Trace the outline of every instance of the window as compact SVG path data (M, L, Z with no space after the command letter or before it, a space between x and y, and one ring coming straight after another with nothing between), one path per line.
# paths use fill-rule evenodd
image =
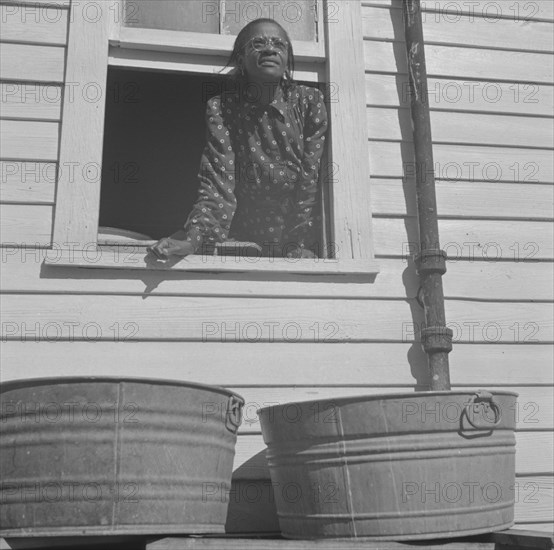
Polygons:
M329 184L330 238L337 255L332 259L311 260L258 258L256 262L230 262L218 257L190 256L162 268L191 271L260 271L306 273L377 273L371 246L371 227L365 101L364 70L360 6L359 0L288 0L284 2L258 2L266 9L273 7L282 16L288 3L289 15L301 5L316 8L319 15L301 29L302 40L294 40L296 64L295 80L327 83L326 89L331 124L328 136L329 159L326 177ZM202 2L167 1L167 10L160 21L160 12L146 9L137 18L133 14L134 6L160 5L161 1L121 0L117 3L96 4L103 7L91 15L89 3L75 3L72 7L66 78L67 82L94 83L102 90L104 99L109 92L108 66L111 74L121 70L150 70L215 76L224 67L233 45L235 34L244 22L229 24L229 6L248 20L267 14L249 12L257 2L240 0L206 0ZM85 169L74 171L61 170L58 185L53 241L64 248L62 263L92 267L157 268L147 263L144 249L128 254L125 262L102 245L98 235L101 196L100 179L88 178ZM76 94L73 100L64 103L60 158L60 166L68 165L94 168L101 165L103 156L105 102L89 102L86 95ZM157 28L179 20L171 15L171 10L191 8L192 4L203 8L184 19L194 22L195 32L179 27L168 30ZM116 169L133 170L122 161Z
M181 227L195 204L198 194L198 173L205 142L205 109L207 99L231 88L232 84L226 76L162 71L150 71L112 67L108 72L102 167L99 224L99 244L116 244L123 240L130 243L134 235L139 245L146 240L157 240L173 233ZM323 220L316 224L320 236L316 250L321 257L332 256L332 250L326 250L323 234ZM227 245L218 245L216 253L234 255L245 248ZM319 219L321 203L314 207L314 218ZM326 183L321 176L321 184Z

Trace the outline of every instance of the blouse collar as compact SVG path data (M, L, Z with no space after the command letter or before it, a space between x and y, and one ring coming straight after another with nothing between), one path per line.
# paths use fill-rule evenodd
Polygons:
M287 107L287 102L284 96L284 93L281 85L278 85L275 94L274 99L268 105L284 117ZM245 92L243 94L241 103L244 108L253 109L261 107L262 105L258 103L249 101L245 96Z

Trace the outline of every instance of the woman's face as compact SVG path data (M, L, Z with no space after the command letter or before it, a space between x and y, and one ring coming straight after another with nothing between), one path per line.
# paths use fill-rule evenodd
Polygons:
M287 68L288 58L288 43L285 34L279 26L272 23L264 22L253 26L247 38L247 42L239 59L239 62L250 80L256 82L279 82L282 78Z

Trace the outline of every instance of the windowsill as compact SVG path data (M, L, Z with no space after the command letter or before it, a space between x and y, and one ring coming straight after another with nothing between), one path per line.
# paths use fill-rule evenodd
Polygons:
M225 255L203 256L197 255L163 261L157 260L146 251L146 247L135 244L97 247L91 244L84 249L65 248L56 250L54 254L44 260L44 265L65 267L163 271L184 272L209 272L294 274L326 276L347 275L369 275L368 283L372 281L379 270L377 263L370 259L349 260L316 258L310 259L251 257Z

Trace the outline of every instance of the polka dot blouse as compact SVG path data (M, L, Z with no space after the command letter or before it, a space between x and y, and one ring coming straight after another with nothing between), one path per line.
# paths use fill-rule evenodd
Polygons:
M201 160L199 197L185 225L186 238L194 244L196 252L203 244L226 241L231 239L255 242L262 246L270 246L290 249L294 247L310 247L317 241L318 229L314 223L314 209L318 187L319 171L328 123L323 94L317 89L301 85L293 85L286 99L280 86L276 91L274 99L269 105L250 102L237 92L226 92L209 100L206 113L207 141Z

